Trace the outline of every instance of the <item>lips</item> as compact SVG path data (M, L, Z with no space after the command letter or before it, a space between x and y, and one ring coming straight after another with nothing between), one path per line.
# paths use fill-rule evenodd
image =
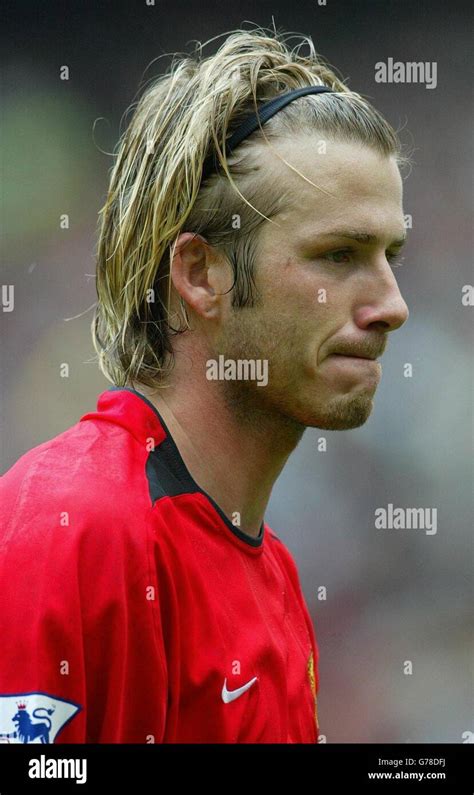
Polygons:
M377 357L367 354L360 353L354 354L355 353L347 354L349 353L334 353L330 355L336 356L340 356L346 358L363 359L368 360L375 361Z

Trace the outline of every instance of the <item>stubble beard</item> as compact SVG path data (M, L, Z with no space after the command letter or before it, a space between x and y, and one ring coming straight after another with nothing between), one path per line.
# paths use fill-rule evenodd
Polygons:
M225 380L218 383L225 404L242 425L255 432L262 433L269 426L300 438L307 426L326 430L346 430L358 428L368 420L373 407L373 394L365 392L337 395L325 401L302 400L298 393L302 377L301 352L290 335L282 340L282 326L265 316L260 307L235 309L226 325L225 333L218 342L214 356L223 355L225 359L240 360L268 360L268 385L260 386L254 381ZM257 321L256 312L261 313Z

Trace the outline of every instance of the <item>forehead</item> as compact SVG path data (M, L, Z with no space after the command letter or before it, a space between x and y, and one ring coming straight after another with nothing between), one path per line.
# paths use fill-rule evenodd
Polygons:
M362 144L325 139L325 151L321 144L324 136L315 134L290 140L284 139L272 143L273 150L268 148L263 141L260 145L259 161L262 173L268 174L272 189L277 190L286 196L282 211L273 218L285 229L296 234L311 225L312 230L323 232L328 224L354 228L361 228L378 236L398 237L403 234L402 180L394 157L381 154ZM279 159L278 155L286 160L299 174L294 172Z

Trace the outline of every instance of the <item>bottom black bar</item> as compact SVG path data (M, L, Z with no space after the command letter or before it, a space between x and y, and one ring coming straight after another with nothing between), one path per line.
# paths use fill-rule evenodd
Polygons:
M23 792L61 793L66 791L106 793L105 787L120 790L132 789L132 793L170 791L170 787L217 785L220 791L240 783L247 788L259 780L266 784L274 782L281 784L283 775L289 773L294 791L304 783L304 789L317 793L322 786L347 787L365 793L381 791L403 792L407 785L428 791L446 790L457 795L472 795L474 786L472 746L457 744L363 744L273 745L43 745L39 744L19 745L2 744L0 748L0 795L16 795Z

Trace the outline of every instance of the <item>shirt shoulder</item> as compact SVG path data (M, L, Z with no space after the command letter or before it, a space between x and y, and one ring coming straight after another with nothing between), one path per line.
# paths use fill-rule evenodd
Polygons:
M268 531L268 537L271 542L271 547L274 555L277 560L290 579L297 591L301 590L299 575L295 559L289 548L273 530L267 527Z
M43 525L43 533L47 532L46 525L70 526L71 532L90 522L105 525L118 519L145 513L150 504L143 475L147 453L137 441L120 426L79 422L62 433L25 453L0 479L0 489L5 523L2 535L4 542L16 528Z

